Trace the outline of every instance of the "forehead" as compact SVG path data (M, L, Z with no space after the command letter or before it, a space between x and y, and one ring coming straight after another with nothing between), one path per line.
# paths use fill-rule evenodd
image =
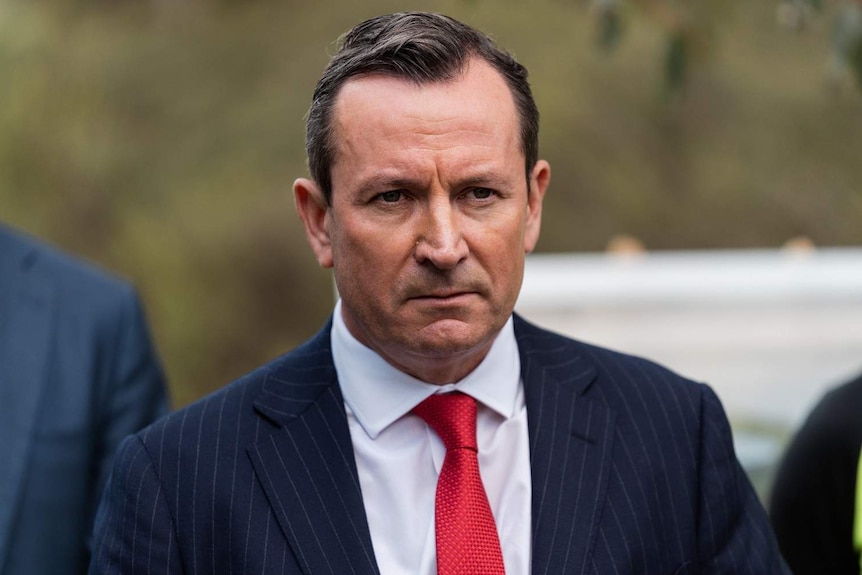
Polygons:
M350 79L341 88L335 102L333 120L337 163L340 152L361 141L366 145L378 143L381 138L391 141L403 137L422 137L429 146L469 145L493 137L502 145L514 144L519 147L519 122L516 108L510 88L500 73L483 60L475 58L470 60L462 73L452 79L420 84L409 79L379 74L361 76Z

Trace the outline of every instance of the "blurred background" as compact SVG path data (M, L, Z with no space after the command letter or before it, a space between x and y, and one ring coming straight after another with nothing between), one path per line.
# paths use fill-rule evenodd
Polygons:
M528 67L542 118L541 153L554 167L538 252L592 254L607 250L654 253L777 250L788 244L809 254L811 247L846 248L862 245L862 3L857 0L801 0L685 2L669 0L591 0L325 1L81 0L63 2L0 0L0 219L128 277L141 291L178 408L312 336L332 310L332 276L316 266L293 209L291 182L306 173L302 121L312 91L339 34L364 18L391 11L418 9L448 13L487 32ZM758 488L768 489L769 463L808 403L784 417L729 410L736 429L764 430L773 439ZM601 315L592 315L580 337L644 354L657 351L634 340L608 337ZM813 391L838 382L852 366L830 367L825 357L823 371L807 371ZM677 368L694 377L708 380L713 368L692 361ZM775 386L755 395L767 406L784 391ZM715 327L701 317L682 326L714 333ZM862 345L852 341L843 348L858 352L862 370ZM721 399L733 406L732 398L716 383ZM661 308L675 309L672 297Z

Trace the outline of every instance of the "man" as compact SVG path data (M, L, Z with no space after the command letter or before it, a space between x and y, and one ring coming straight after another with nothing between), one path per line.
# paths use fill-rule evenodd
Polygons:
M823 573L834 575L859 575L862 571L862 478L859 474L862 456L862 376L856 378L828 392L817 404L791 442L779 468L771 495L770 516L780 547L796 575L817 575Z
M85 573L90 559L90 535L96 510L118 445L124 437L144 427L168 409L162 372L149 339L139 301L129 285L109 277L42 244L0 225L0 575L44 575Z
M333 268L341 299L330 322L310 342L125 442L97 523L97 547L91 573L301 573L305 574L602 573L785 573L764 512L734 456L727 422L715 394L649 363L578 343L537 328L511 314L521 285L525 257L539 238L542 202L550 177L549 164L537 157L538 116L523 67L479 32L445 16L411 13L375 17L348 32L316 88L308 118L307 145L311 178L294 182L296 206L319 264Z

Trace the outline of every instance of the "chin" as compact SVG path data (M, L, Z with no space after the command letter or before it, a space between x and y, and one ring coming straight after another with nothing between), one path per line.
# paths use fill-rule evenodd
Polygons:
M489 346L498 330L489 331L483 330L479 331L472 329L470 325L456 320L444 320L423 328L414 343L414 348L418 353L427 357L443 359L457 355L468 353L485 345Z

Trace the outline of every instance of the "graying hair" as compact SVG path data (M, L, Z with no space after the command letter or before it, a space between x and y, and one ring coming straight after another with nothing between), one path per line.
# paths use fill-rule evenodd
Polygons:
M501 74L510 88L519 117L522 150L525 156L525 168L529 190L529 175L538 159L538 136L539 114L529 86L527 70L507 52L498 48L488 35L445 15L419 12L404 12L375 17L357 25L339 38L338 49L325 69L315 89L306 122L306 148L310 174L321 189L328 204L332 194L331 168L335 159L335 147L332 118L336 98L341 87L352 77L369 74L379 74L408 79L418 84L440 82L457 78L465 69L470 59L476 57L483 59Z

